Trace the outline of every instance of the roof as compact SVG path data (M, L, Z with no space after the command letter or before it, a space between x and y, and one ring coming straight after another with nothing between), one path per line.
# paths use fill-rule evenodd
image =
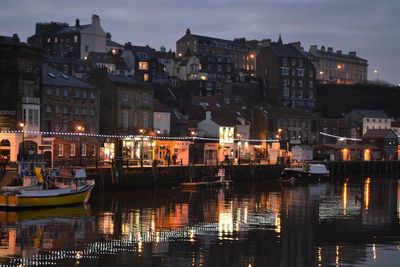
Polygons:
M174 59L174 55L172 53L168 52L164 52L156 51L155 53L157 58L160 59L172 59L170 60Z
M51 67L46 63L44 63L42 67L42 83L46 85L53 85L69 87L74 87L83 88L93 89L98 88L88 83L82 81L66 74Z
M272 42L270 45L270 47L278 56L296 58L306 58L305 54L304 54L291 45L289 44L283 44L280 42Z
M153 101L154 108L154 112L163 112L170 113L171 111L171 109L159 101L158 99L154 98Z
M135 77L127 76L122 76L112 75L108 75L107 78L114 82L119 83L121 83L131 85L144 85L146 84L142 81L134 78Z
M106 42L106 46L119 47L124 47L123 45L111 40L107 39Z
M208 42L216 44L224 44L230 46L229 48L233 49L244 48L251 50L252 48L253 47L246 45L248 44L243 44L231 40L221 39L213 37L204 36L200 35L195 35L193 34L191 35L197 38L201 41Z
M347 54L335 52L332 50L333 51L318 49L313 53L309 53L316 56L322 55L325 56L332 56L332 54L335 58L350 59L354 60L355 59L362 61L368 62L368 60L364 59L353 54Z
M397 136L395 132L391 129L369 129L362 137L362 139L376 139L393 138L397 138Z
M225 117L215 118L212 117L211 120L220 126L232 126L241 124L235 117L229 116L223 116Z
M345 149L352 150L362 150L367 149L378 150L379 148L379 147L367 144L320 144L322 145L317 145L312 148L316 149L320 149L325 148L337 150Z
M358 113L363 117L367 117L384 118L389 118L389 115L383 110L376 110L358 109L353 110Z
M304 109L285 107L276 107L272 106L268 103L264 103L266 102L260 104L260 108L261 107L263 112L268 116L276 117L295 118L299 118L316 119L316 115L309 111Z

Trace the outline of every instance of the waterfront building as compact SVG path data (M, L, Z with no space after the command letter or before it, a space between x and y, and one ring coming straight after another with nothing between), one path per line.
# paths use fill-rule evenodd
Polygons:
M284 45L280 36L278 41L267 43L266 46L260 49L257 55L256 72L257 77L266 87L266 94L271 101L280 106L296 108L304 108L314 110L316 101L315 98L316 94L315 83L315 68L305 52L301 48L300 42L285 44Z
M383 160L398 160L398 137L396 133L391 129L369 129L362 137L362 143L373 145L379 147L381 155L380 158Z
M375 129L391 129L391 124L393 120L384 110L376 110L358 109L354 109L347 114L346 114L345 118L350 121L351 126L352 130L352 138L361 138L368 130Z
M190 29L187 29L185 35L176 42L176 54L178 58L191 56L195 56L200 59L201 67L203 71L208 73L208 79L224 82L239 81L247 81L255 75L255 49L247 44L245 38L240 38L232 40L228 40L211 37L192 34Z
M316 73L317 81L321 83L353 84L365 82L367 81L368 65L368 60L358 57L355 51L352 51L345 55L341 50L334 52L332 47L328 47L327 50L323 45L319 50L317 45L312 45L309 50L310 57L316 69Z
M100 52L102 53L107 52L107 37L106 33L100 24L100 17L96 14L92 15L90 24L81 25L79 19L76 19L74 26L71 26L67 23L54 22L46 23L37 23L34 35L28 38L28 43L33 46L43 49L44 54L47 55L59 57L70 57L78 59L86 59L90 51L91 52Z
M153 124L155 133L158 135L169 135L171 130L171 110L157 99L153 99L154 107L154 117L153 115L154 120Z
M321 135L319 140L321 144L335 144L344 141L341 141L339 137L349 137L353 135L352 133L351 122L348 120L344 118L329 119L325 118L321 118L318 122L318 128L319 128L321 132L332 135L337 136L338 137L330 137L325 135Z
M40 90L42 55L41 50L20 42L17 33L11 37L5 36L0 36L0 130L5 131L23 130L26 131L39 131L40 127L41 115L40 111L41 107ZM18 154L29 155L37 154L41 143L40 137L35 134L9 133L1 134L0 140L1 144L0 149L0 153L9 159L16 162Z

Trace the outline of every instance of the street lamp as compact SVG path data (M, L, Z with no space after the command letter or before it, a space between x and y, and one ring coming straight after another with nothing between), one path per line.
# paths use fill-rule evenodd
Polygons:
M376 76L376 82L378 82L379 75L379 71L380 70L376 69L375 68L374 73Z
M76 130L80 136L79 139L79 165L82 166L82 138L81 136L82 134L85 130L84 126L80 125L77 125L76 128Z
M238 165L240 165L240 157L241 153L240 149L241 145L241 134L239 133L237 133L238 145Z
M140 127L139 132L141 135L141 140L140 155L140 164L142 168L143 166L143 151L144 141L144 137L143 133L144 134L146 130L142 128L141 129Z
M20 157L21 161L25 160L24 159L24 154L25 150L24 143L24 132L25 122L22 121L18 124L21 129L22 135L22 144L21 151L22 149Z

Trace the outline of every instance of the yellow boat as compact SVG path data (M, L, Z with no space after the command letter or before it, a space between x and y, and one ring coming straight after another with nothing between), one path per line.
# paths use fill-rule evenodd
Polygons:
M41 168L34 167L34 175L23 175L23 182L22 186L6 186L2 188L2 192L0 195L0 208L23 208L44 207L68 205L80 203L87 203L95 184L95 182L91 180L86 180L86 171L82 168L56 169L50 169L44 176Z

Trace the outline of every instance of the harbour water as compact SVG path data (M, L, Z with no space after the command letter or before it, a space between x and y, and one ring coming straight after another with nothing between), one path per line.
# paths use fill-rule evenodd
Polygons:
M0 266L246 266L396 266L400 266L400 186L398 178L384 178L368 177L340 179L336 181L303 185L280 185L272 181L262 182L258 181L236 183L231 188L184 190L178 188L163 188L102 193L96 192L92 197L90 205L31 211L0 211Z

